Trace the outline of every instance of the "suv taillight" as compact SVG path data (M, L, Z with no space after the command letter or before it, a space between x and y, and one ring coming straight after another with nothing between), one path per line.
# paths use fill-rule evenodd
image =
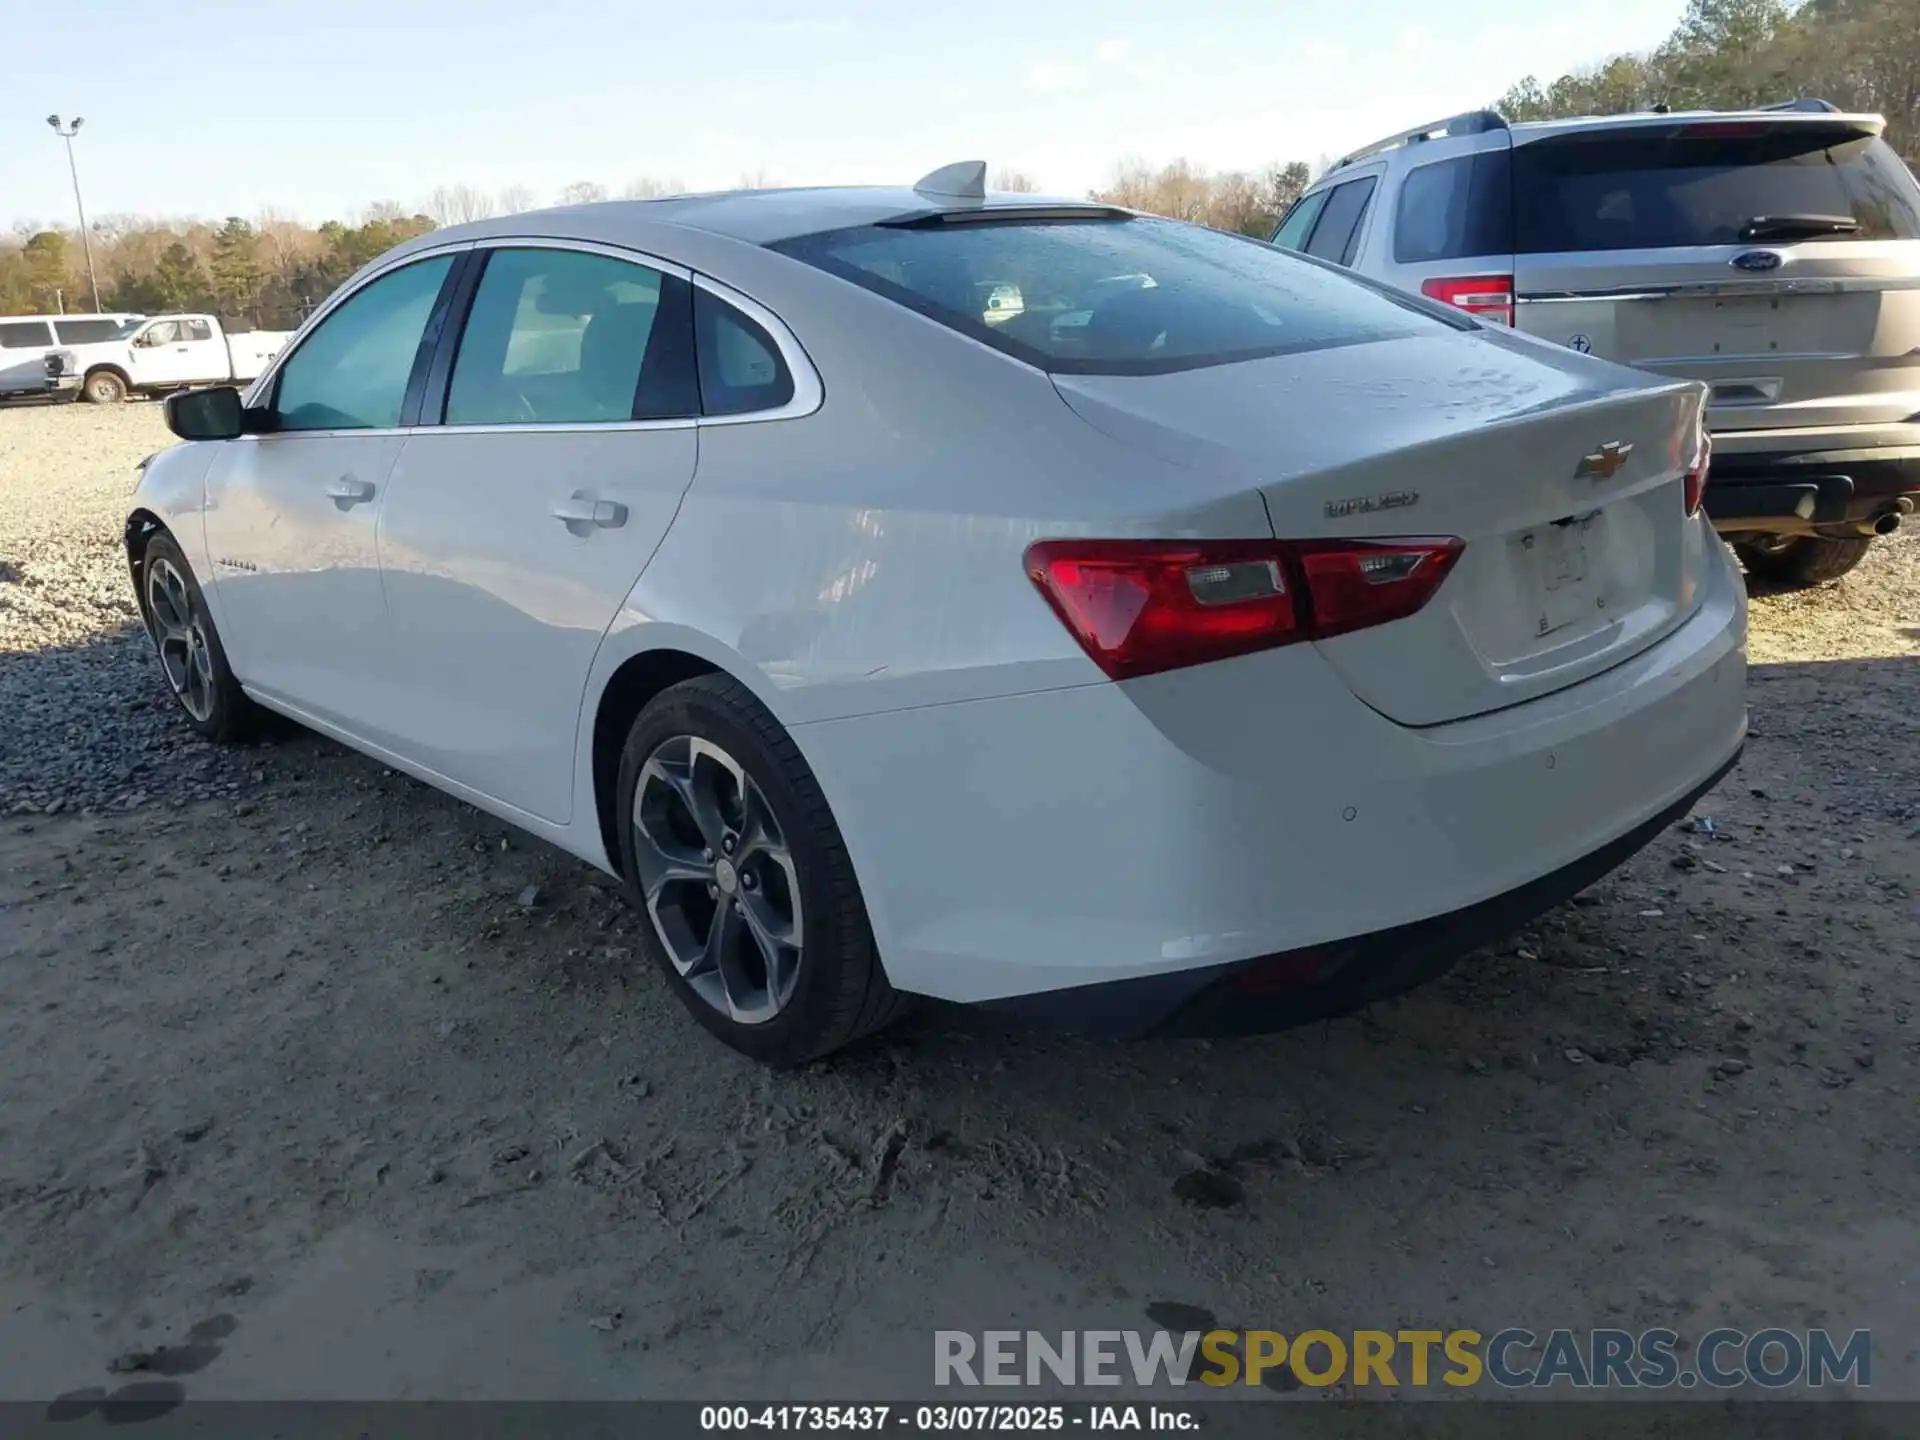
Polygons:
M1124 679L1362 629L1414 614L1432 598L1464 549L1459 538L1309 541L1217 541L1053 540L1034 543L1024 555L1029 577L1091 659L1113 679Z
M1712 447L1710 435L1703 427L1700 432L1694 460L1684 477L1685 515L1690 518L1697 514L1702 506L1708 475Z
M1452 305L1482 318L1511 326L1514 322L1514 292L1512 275L1430 278L1422 283L1422 293L1428 297Z

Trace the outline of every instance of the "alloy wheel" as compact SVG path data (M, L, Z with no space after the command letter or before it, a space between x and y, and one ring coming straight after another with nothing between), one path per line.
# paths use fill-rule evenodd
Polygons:
M160 557L147 566L146 585L149 617L157 652L171 688L192 717L202 723L208 722L215 708L213 658L204 625L193 604L190 591L183 577L170 561Z
M706 1004L742 1024L762 1024L778 1016L791 1000L804 955L803 913L796 862L764 793L743 766L721 746L700 737L679 734L656 746L640 770L632 808L636 875L649 918L677 973Z

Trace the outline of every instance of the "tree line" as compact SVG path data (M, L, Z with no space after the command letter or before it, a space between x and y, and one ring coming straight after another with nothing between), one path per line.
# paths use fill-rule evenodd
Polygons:
M1651 51L1618 56L1548 81L1529 76L1494 104L1510 121L1642 110L1660 102L1675 108L1736 108L1807 95L1888 117L1888 140L1906 157L1920 151L1920 0L1690 0L1672 35ZM103 308L152 314L176 310L211 311L237 327L292 328L357 267L399 242L434 228L533 209L542 199L522 185L491 194L468 185L445 185L414 209L387 202L373 206L354 223L331 221L313 227L271 212L216 223L108 215L91 225L90 235ZM1315 174L1306 161L1277 162L1258 171L1213 171L1187 158L1156 166L1138 159L1121 162L1091 198L1264 238ZM11 241L0 240L0 313L51 313L92 308L82 244L76 231L58 226L20 225ZM587 203L611 197L607 186L579 180L551 198L557 204ZM637 178L619 193L628 199L685 192L680 181ZM997 190L1035 191L1033 176L1005 169L992 178ZM746 189L777 183L760 171L739 178Z
M1680 21L1665 41L1648 52L1622 54L1546 82L1531 76L1511 88L1493 107L1512 121L1640 111L1662 103L1673 109L1737 109L1799 98L1824 98L1849 111L1879 113L1887 117L1887 141L1910 162L1920 150L1920 0L1690 0Z

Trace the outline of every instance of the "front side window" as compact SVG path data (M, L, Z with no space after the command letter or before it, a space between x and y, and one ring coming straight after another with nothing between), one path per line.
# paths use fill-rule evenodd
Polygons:
M0 348L44 348L52 343L51 331L46 321L26 321L22 322L0 322Z
M1152 374L1417 334L1451 324L1378 287L1325 270L1257 240L1166 220L1138 216L1121 219L1001 219L921 226L865 226L779 242L776 249L841 276L1044 370L1057 373ZM994 293L1017 288L1021 309L1002 318L987 308Z
M1326 202L1329 191L1324 190L1303 197L1294 204L1274 233L1271 243L1284 249L1299 250L1304 249L1305 241Z
M445 412L446 424L575 424L686 417L698 412L690 359L690 300L687 282L642 265L585 252L542 248L491 250L460 341Z
M182 338L180 323L173 321L159 321L150 326L140 337L142 343L147 346L156 347L172 344Z
M365 285L324 318L288 358L279 375L275 396L276 428L282 431L391 428L398 425L424 333L454 257L441 255L404 266Z

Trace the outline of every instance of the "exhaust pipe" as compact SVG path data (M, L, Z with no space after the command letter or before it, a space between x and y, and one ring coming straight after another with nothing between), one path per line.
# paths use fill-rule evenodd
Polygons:
M1914 503L1911 497L1903 496L1858 525L1859 532L1864 535L1882 537L1891 535L1900 529L1905 515L1911 513Z

